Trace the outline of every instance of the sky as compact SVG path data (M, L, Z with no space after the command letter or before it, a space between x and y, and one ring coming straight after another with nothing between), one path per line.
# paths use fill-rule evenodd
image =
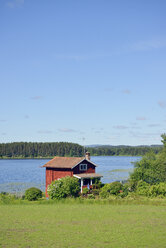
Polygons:
M0 0L0 137L0 143L13 142L17 141L58 142L62 141L78 143L82 145L100 144L117 145L142 145L161 144L161 134L166 132L166 0L158 0L65 0Z

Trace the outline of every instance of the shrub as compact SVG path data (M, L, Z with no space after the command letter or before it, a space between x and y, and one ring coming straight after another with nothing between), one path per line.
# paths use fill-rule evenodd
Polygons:
M6 192L1 192L0 195L0 203L7 204L13 203L16 199L16 196L12 194L10 194Z
M87 188L83 188L82 193L83 195L87 195L89 193L89 189L86 187Z
M166 183L160 183L156 185L152 185L149 190L149 195L153 197L160 196L165 197L166 195Z
M123 187L122 183L118 182L114 182L110 184L110 194L115 194L116 195L120 193L120 192L123 188Z
M166 183L160 182L162 183L151 185L149 184L144 181L140 180L142 181L139 181L137 185L136 192L139 195L146 196L157 197L157 196L161 197L165 197L166 195Z
M53 199L60 199L68 197L77 197L80 191L80 189L79 182L77 178L66 176L68 177L64 177L58 180L53 181L48 187L47 192L50 198Z
M98 196L100 192L100 189L94 189L91 191L94 196Z
M105 185L103 184L102 184L99 178L94 178L96 179L92 179L93 184L92 185L92 189L99 189Z
M141 180L137 183L136 192L138 195L146 196L149 196L150 184L149 184L144 181Z
M42 191L40 189L33 187L30 188L25 191L25 199L29 200L30 201L34 201L40 199L38 198L42 198Z
M105 184L103 188L102 186L100 193L99 192L100 197L105 198L109 197L110 193L109 188L109 184Z
M123 192L123 185L119 182L114 182L112 183L103 185L105 186L101 188L100 195L102 198L106 198L110 196L110 194L117 195L118 195L118 194Z
M164 145L161 151L157 154L151 151L151 152L145 154L141 160L135 163L135 168L133 172L130 176L130 180L131 179L138 182L139 181L141 180L146 182L152 185L156 185L160 183L161 182L166 182L166 134L162 134L164 135L161 135L162 139L162 141Z
M92 194L88 194L88 199L95 199L95 196Z

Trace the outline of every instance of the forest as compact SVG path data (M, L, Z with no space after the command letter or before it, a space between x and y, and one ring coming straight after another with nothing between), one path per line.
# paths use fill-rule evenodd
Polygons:
M74 143L62 142L50 142L46 143L36 142L14 142L12 143L1 143L0 146L0 158L50 158L56 156L74 156L78 157L83 155L83 152L84 148L80 145Z
M162 146L108 146L84 147L76 143L62 142L14 142L12 143L0 143L0 157L1 159L6 158L51 158L55 156L69 156L73 157L74 156L79 157L84 155L84 150L88 150L91 154L93 156L142 156L146 153L150 151L153 151L156 155L162 148Z
M152 151L156 154L160 152L162 148L162 145L142 146L106 146L102 145L104 146L90 147L88 147L88 151L94 156L142 156L146 154L148 152Z

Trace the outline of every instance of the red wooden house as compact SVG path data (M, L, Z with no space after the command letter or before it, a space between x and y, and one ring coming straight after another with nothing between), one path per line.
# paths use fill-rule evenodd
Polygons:
M79 179L81 192L84 187L88 187L91 188L94 180L95 178L99 178L103 177L99 174L95 173L95 169L97 165L90 161L90 153L87 152L85 156L86 157L56 157L51 160L42 167L46 167L46 196L48 196L47 193L47 188L49 184L51 184L52 181L57 180L63 177L69 176L73 176Z

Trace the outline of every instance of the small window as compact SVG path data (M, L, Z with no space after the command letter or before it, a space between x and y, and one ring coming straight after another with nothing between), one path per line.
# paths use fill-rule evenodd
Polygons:
M87 164L80 164L80 170L83 171L87 170Z

